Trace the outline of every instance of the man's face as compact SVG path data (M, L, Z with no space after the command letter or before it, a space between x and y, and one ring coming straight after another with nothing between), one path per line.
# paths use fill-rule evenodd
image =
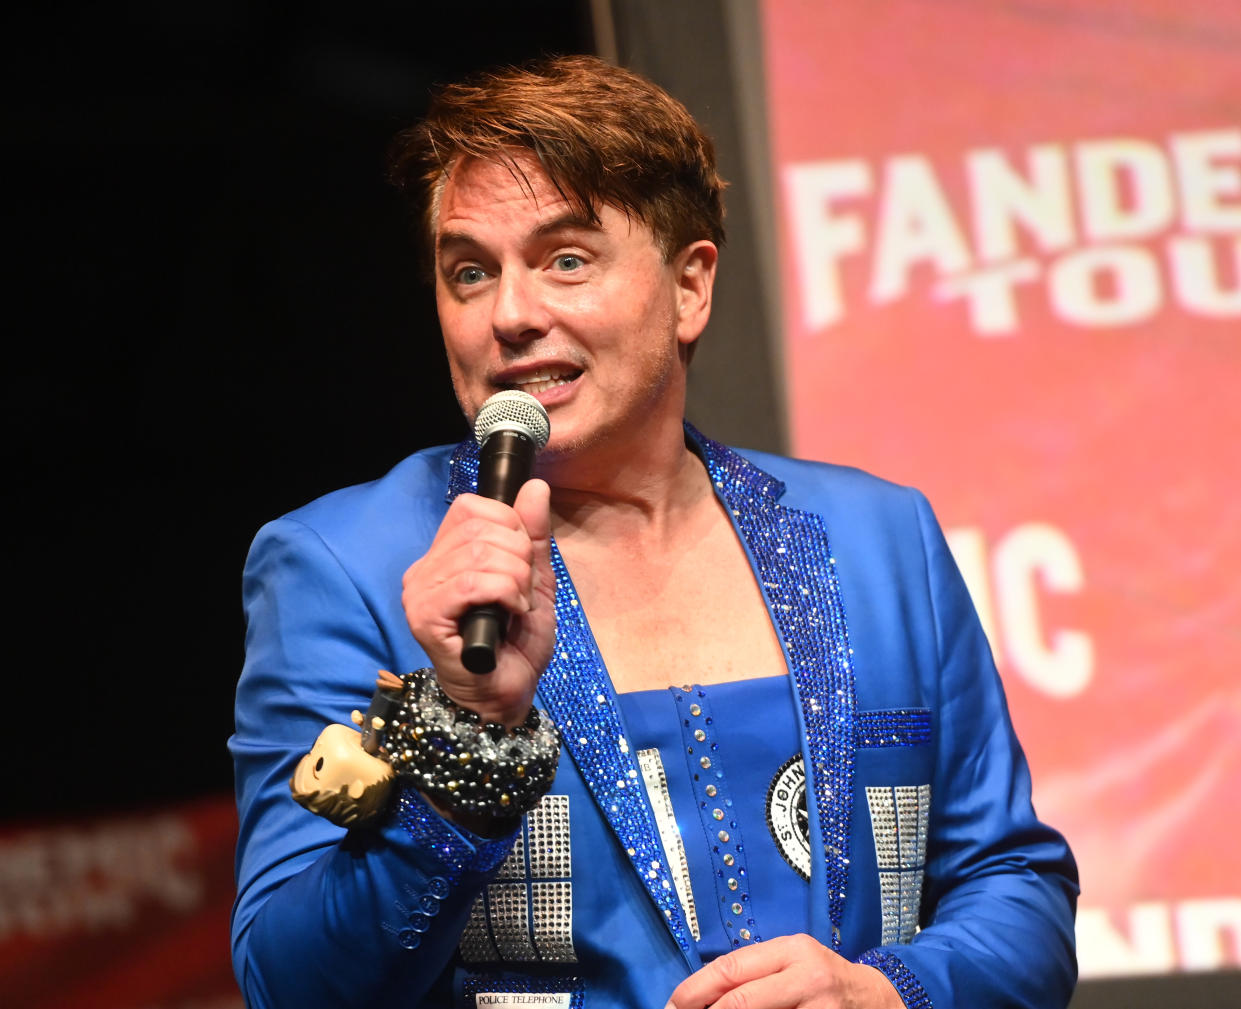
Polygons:
M514 158L530 182L531 193L505 165L474 159L458 162L443 189L436 230L436 286L438 310L456 395L470 418L494 392L514 387L533 394L549 412L552 433L547 452L552 460L604 440L649 437L657 424L680 424L684 406L685 370L683 348L696 339L706 321L716 252L710 243L694 243L667 264L649 228L610 206L601 207L599 226L582 220L560 196L531 157L518 153ZM699 304L704 271L706 306ZM692 284L685 283L686 272L698 271Z

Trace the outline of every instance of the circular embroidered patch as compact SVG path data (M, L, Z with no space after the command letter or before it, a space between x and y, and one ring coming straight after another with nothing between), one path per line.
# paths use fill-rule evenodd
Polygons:
M809 881L811 864L808 820L805 787L805 770L802 755L797 753L783 764L772 779L766 798L766 817L770 833L786 862L804 879Z

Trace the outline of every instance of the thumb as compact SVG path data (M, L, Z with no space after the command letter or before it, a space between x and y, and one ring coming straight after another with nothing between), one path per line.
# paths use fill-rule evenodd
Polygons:
M550 519L550 488L543 479L534 478L527 481L520 489L513 506L523 524L527 534L531 539L535 555L535 567L541 572L550 571L550 544L551 540Z

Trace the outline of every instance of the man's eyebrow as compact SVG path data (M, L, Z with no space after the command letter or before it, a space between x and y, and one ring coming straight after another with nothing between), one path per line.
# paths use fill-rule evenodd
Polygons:
M602 230L601 224L576 211L567 211L537 225L530 233L531 238L542 238L564 231L579 230L597 232ZM484 243L470 231L446 230L439 233L436 240L436 254L464 247L478 247Z
M600 222L596 219L592 219L578 211L570 210L546 221L537 226L532 233L536 237L541 237L561 231L572 230L601 231L602 227Z
M436 250L437 254L447 248L458 246L476 246L478 243L474 236L467 232L450 230L441 232L436 236Z

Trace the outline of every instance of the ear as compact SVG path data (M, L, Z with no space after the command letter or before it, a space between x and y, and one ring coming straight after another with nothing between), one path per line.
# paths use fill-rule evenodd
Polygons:
M687 347L696 341L705 327L710 315L713 287L718 255L718 249L712 241L701 240L689 244L678 253L673 263L678 285L677 318L677 336L680 343Z

